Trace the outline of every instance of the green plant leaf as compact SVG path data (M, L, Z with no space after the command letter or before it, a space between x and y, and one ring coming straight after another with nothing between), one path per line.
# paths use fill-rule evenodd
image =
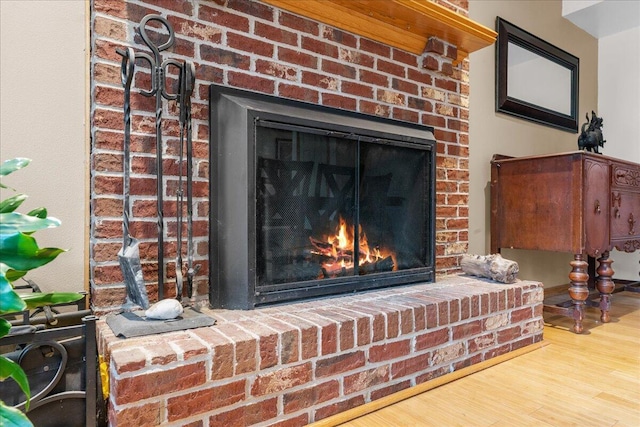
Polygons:
M12 269L4 263L0 262L0 274L4 275L4 276L8 281L12 283L26 275L27 271L21 271Z
M26 415L20 411L12 407L8 406L1 401L0 402L0 426L5 427L33 427L33 425Z
M24 394L29 398L30 396L30 390L27 377L20 365L5 357L0 355L0 381L4 381L8 378L12 378L20 387Z
M16 212L11 212L7 213L0 213L0 234L11 234L21 232L28 233L43 229L57 227L61 224L60 220L53 217L44 218L40 218L36 216L27 215Z
M79 293L59 292L52 293L29 293L20 295L21 299L26 303L28 309L32 309L48 305L63 304L74 302L81 299L85 296Z
M10 329L11 329L11 323L7 320L3 318L0 318L0 337L2 337L8 334Z
M0 314L3 314L21 311L25 310L27 305L13 289L10 283L3 274L0 277Z
M0 213L7 213L15 211L27 198L28 196L21 194L17 194L0 202Z
M57 248L39 248L34 238L23 233L5 234L0 233L0 261L15 270L26 271L42 266L50 262L65 250Z
M43 219L47 217L47 209L43 207L39 207L41 208L37 208L27 213L27 215L36 217L41 218Z
M29 235L37 230L60 226L60 220L48 217L46 208L39 208L31 211L26 215L14 211L28 198L23 194L17 194L0 202L0 315L24 310L28 307L35 308L40 306L71 302L81 299L83 294L73 293L37 293L20 295L15 292L11 282L25 275L26 271L45 265L65 251L58 248L39 248L35 239ZM12 377L27 396L26 408L28 412L30 401L30 391L27 377L21 366L0 354L0 382ZM27 416L19 410L9 406L0 400L0 427L16 427L33 426ZM0 176L4 177L28 165L32 160L25 158L16 158L0 163ZM7 319L0 318L0 338L10 333L11 325ZM0 188L9 188L1 182Z
M31 161L31 159L25 158L15 158L13 159L7 160L0 164L0 176L5 176L28 165Z
M19 279L23 277L27 274L27 271L23 271L11 269L9 269L6 274L6 276L5 276L8 281L12 283Z

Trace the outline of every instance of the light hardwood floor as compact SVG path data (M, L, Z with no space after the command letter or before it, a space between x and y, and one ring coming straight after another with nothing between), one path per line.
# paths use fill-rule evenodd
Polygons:
M621 292L613 296L612 323L602 324L599 320L599 310L591 308L586 309L585 333L579 336L568 331L574 321L558 316L545 316L544 338L546 346L371 413L340 425L345 427L434 426L440 427L459 426L479 427L488 426L593 426L640 427L640 293Z

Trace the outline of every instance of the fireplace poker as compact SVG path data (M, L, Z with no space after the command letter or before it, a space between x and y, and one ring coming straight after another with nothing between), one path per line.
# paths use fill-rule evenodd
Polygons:
M177 242L175 266L176 270L176 299L180 301L183 295L183 275L182 270L183 266L182 251L182 230L184 201L183 188L184 143L186 107L185 102L186 91L185 82L185 75L186 63L180 67L178 96L179 114L179 149L178 172L178 185L176 191L176 236Z
M176 192L177 212L177 240L176 267L177 299L181 299L184 281L182 271L183 264L182 253L182 228L184 204L183 183L183 173L185 136L186 134L186 149L187 209L187 251L188 255L187 270L187 288L188 298L192 297L193 276L198 272L193 267L193 212L192 208L193 198L193 189L192 164L193 160L192 147L191 102L191 97L195 82L195 69L193 63L185 62L181 67L180 72L178 97L179 109L180 136L179 159L179 175L178 188Z
M190 299L193 295L193 279L201 265L194 266L193 222L193 147L192 134L191 111L191 98L195 85L195 68L193 62L186 62L184 66L185 97L184 102L186 133L187 181L187 294Z
M162 134L162 98L169 99L176 99L176 95L168 94L165 87L165 70L170 65L175 65L176 61L161 61L160 52L165 50L172 46L175 40L175 34L169 22L163 17L159 15L146 15L140 23L140 34L145 44L151 49L153 56L143 53L138 54L137 58L145 59L150 65L152 76L152 88L148 91L141 91L143 96L156 96L155 126L156 134L156 164L157 186L157 219L158 241L158 300L163 299L164 276L165 267L164 262L164 220L163 193ZM146 26L150 21L158 21L166 27L168 34L168 39L165 43L158 45L154 44L147 33Z
M180 131L180 142L178 166L178 188L176 192L177 217L176 232L177 236L176 271L177 299L181 299L184 280L182 273L182 213L184 209L184 194L182 190L183 184L182 178L183 174L185 135L187 139L187 248L188 255L187 276L187 287L189 299L192 295L193 273L193 256L192 252L193 240L193 210L191 206L193 202L193 188L192 167L193 157L191 145L191 97L195 80L195 68L192 62L186 62L180 66L180 72L178 96Z
M122 56L121 69L121 77L124 90L124 132L123 155L123 245L118 253L118 257L127 292L127 300L125 307L130 308L135 304L145 309L149 308L149 303L139 255L139 241L130 235L129 226L130 200L130 139L131 117L130 91L135 68L135 53L131 47L125 50L117 49L117 53Z

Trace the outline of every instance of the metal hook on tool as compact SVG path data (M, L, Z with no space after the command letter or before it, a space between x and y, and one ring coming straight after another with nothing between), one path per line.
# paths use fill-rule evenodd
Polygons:
M135 54L133 48L130 47L125 50L118 48L115 52L122 56L121 65L121 80L123 87L130 89L135 69Z
M172 59L168 59L163 62L161 66L165 77L169 74L168 70L171 65L177 68L179 77L178 82L176 93L169 93L164 83L160 86L162 95L165 99L170 100L178 100L181 94L180 89L182 84L180 80L183 73L184 64Z
M144 60L148 63L151 70L152 75L151 82L151 89L148 90L140 89L140 93L148 98L156 94L157 88L157 84L155 76L155 60L149 54L141 52L135 53L135 58Z
M143 94L147 96L155 95L159 91L165 99L174 100L178 98L178 93L170 94L166 89L164 79L167 74L168 67L172 65L181 70L182 64L176 60L168 59L163 62L160 53L174 45L175 39L175 34L169 22L163 17L159 15L146 15L140 23L140 34L145 44L149 47L153 54L153 58L150 54L142 53L138 54L138 58L143 59L149 63L153 71L152 86L151 91L144 91ZM165 27L168 33L168 40L161 45L157 45L152 41L147 32L147 24L151 21L158 21Z

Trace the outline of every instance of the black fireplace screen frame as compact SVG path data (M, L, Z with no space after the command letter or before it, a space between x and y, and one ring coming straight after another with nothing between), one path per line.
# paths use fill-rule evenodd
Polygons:
M316 105L211 84L210 91L210 180L209 291L210 303L213 308L250 309L258 306L298 300L435 280L435 138L430 127ZM418 267L372 274L327 278L264 286L258 279L258 234L257 230L258 170L257 137L258 129L264 127L309 132L348 140L358 144L366 143L419 150L424 160L423 179L429 183L424 198L424 258ZM356 260L358 249L354 248Z

